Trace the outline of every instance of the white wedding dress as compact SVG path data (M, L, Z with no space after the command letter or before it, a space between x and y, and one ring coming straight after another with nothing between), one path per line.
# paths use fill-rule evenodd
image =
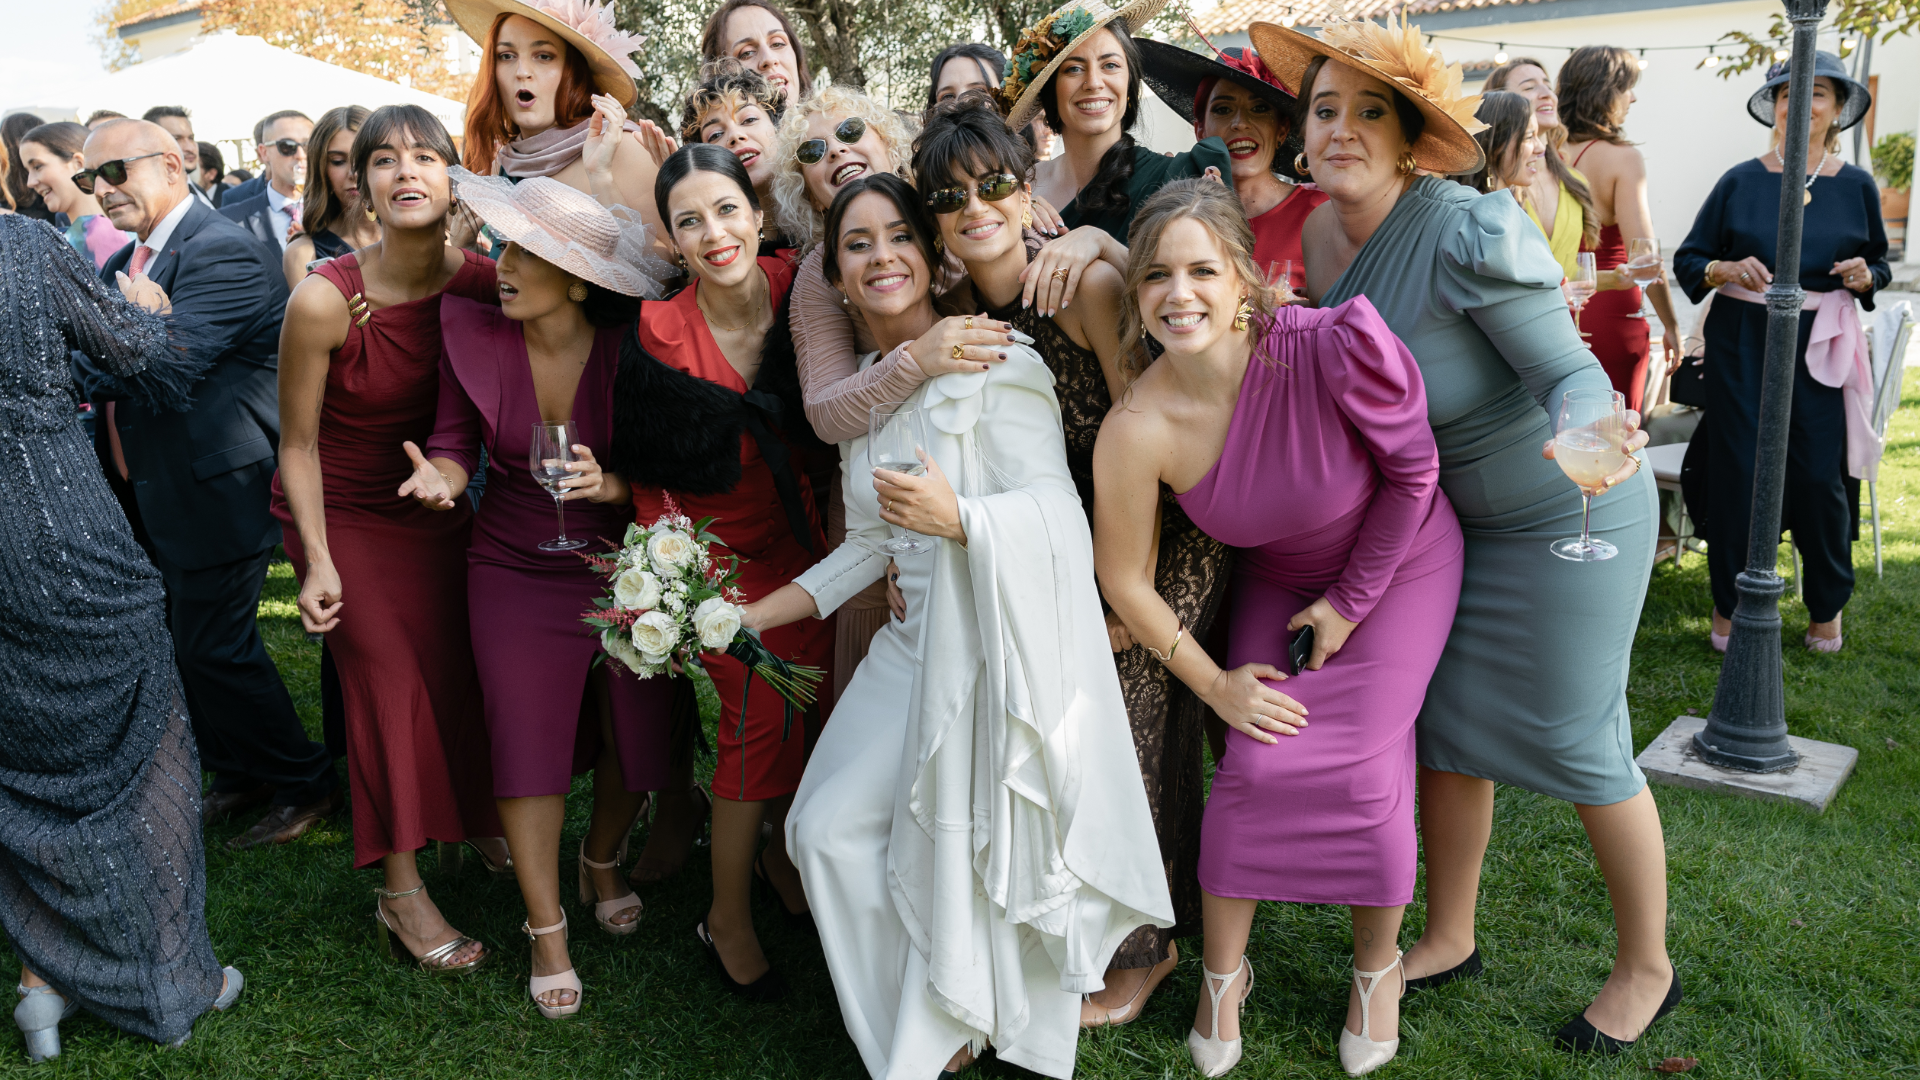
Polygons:
M1045 1075L1070 1078L1076 1057L1080 994L1098 990L1115 947L1139 924L1172 925L1172 908L1096 588L1089 529L1066 465L1061 419L1051 373L1032 350L1018 345L990 372L930 379L912 398L928 412L930 452L956 490L968 544L937 539L935 551L897 559L909 617L882 628L822 732L787 819L789 848L802 876L849 1032L875 1080L932 1080L962 1045L993 1046L999 1058ZM880 577L890 559L876 547L892 530L880 520L863 437L844 446L848 541L797 580L827 613Z

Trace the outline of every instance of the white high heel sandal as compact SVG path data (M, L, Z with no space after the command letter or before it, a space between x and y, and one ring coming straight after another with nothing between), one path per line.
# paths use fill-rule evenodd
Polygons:
M603 931L616 936L631 934L639 928L640 915L625 923L612 922L614 916L630 910L644 911L643 903L630 887L625 895L606 901L599 900L597 889L588 868L601 870L618 869L625 852L624 840L614 862L600 863L589 859L585 853L586 842L583 838L578 857L579 869L578 880L580 901L584 905L592 902L595 919Z
M1370 1000L1381 978L1400 967L1403 953L1396 949L1396 961L1386 968L1375 971L1354 970L1354 982L1359 993L1362 1013L1362 1031L1357 1035L1342 1027L1339 1042L1339 1055L1342 1066L1350 1076L1358 1077L1370 1073L1394 1058L1400 1042L1398 1037L1382 1042L1372 1041L1370 1026ZM1360 983L1362 979L1369 980L1367 984Z
M583 985L574 967L550 976L529 975L529 994L542 1016L548 1019L556 1019L578 1013L583 1003ZM564 913L559 923L543 928L531 928L529 922L523 922L522 930L532 942L538 937L567 930L568 922ZM540 996L553 990L572 990L575 998L570 1005L550 1006L540 1001Z
M1190 1029L1187 1041L1195 1068L1207 1077L1222 1077L1238 1064L1242 1057L1243 1039L1223 1040L1219 1038L1221 1002L1231 984L1243 968L1247 973L1247 983L1236 1007L1250 995L1254 975L1250 964L1244 956L1232 973L1220 974L1208 970L1203 962L1203 981L1211 1001L1211 1036L1203 1036L1195 1029Z

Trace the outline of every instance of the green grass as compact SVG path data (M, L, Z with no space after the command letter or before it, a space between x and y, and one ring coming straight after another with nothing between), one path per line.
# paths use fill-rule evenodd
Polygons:
M1907 410L1897 416L1882 475L1887 576L1874 578L1870 542L1854 548L1860 583L1847 613L1847 650L1833 658L1785 650L1788 719L1793 733L1858 747L1859 768L1826 815L1695 791L1657 789L1669 843L1672 953L1687 985L1687 1001L1623 1060L1577 1060L1549 1049L1547 1036L1596 992L1609 968L1613 939L1605 893L1571 807L1519 791L1501 790L1483 890L1480 929L1488 976L1414 998L1404 1012L1402 1053L1382 1077L1632 1077L1669 1054L1699 1057L1698 1077L1728 1078L1920 1076L1920 992L1912 987L1920 929L1920 493L1920 376L1909 374ZM577 908L574 958L588 988L584 1013L564 1023L540 1020L527 999L523 913L515 885L469 866L459 879L428 875L435 897L453 923L493 945L496 958L476 975L442 980L420 975L377 953L370 915L375 875L350 868L351 839L344 825L319 829L292 847L231 855L220 846L242 822L209 835L209 925L220 957L245 969L249 989L233 1013L203 1019L186 1049L162 1050L82 1016L63 1025L66 1055L32 1075L88 1077L862 1077L815 944L789 933L769 904L759 910L763 940L798 992L786 1003L761 1009L734 1003L717 987L689 931L707 901L707 864L701 851L675 881L649 891L642 930L619 941L600 934ZM1346 997L1345 913L1341 909L1264 905L1250 949L1259 981L1243 1019L1248 1054L1236 1077L1340 1077L1334 1049ZM1709 599L1703 558L1655 570L1636 647L1630 688L1637 746L1644 746L1677 714L1708 711L1719 660L1705 645ZM1183 1044L1199 980L1196 940L1173 980L1137 1024L1082 1039L1081 1077L1193 1077ZM310 726L318 728L317 650L297 631L290 568L277 564L261 612L269 643ZM0 1034L0 1076L28 1073L18 1043ZM1797 642L1807 615L1788 593L1786 637ZM584 830L586 799L575 799L568 843ZM1414 940L1425 913L1411 907L1404 940ZM984 1075L1021 1075L989 1062Z

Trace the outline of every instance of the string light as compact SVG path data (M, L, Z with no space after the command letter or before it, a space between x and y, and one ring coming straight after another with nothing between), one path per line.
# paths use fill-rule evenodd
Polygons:
M1790 50L1784 49L1777 49L1772 53L1774 61L1780 61L1787 60L1791 54Z
M1703 61L1703 66L1709 69L1716 68L1719 62L1719 58L1713 47L1709 47L1709 54Z
M1691 51L1704 49L1707 53L1698 66L1707 69L1716 69L1724 59L1719 55L1715 44L1694 45L1656 45L1636 48L1628 45L1627 50L1636 54L1638 70L1646 71L1651 63L1648 57L1649 52L1668 51ZM1510 61L1509 47L1505 42L1465 37L1442 33L1422 32L1427 45L1432 46L1436 40L1496 46L1492 61L1496 66ZM1523 44L1515 47L1527 51L1561 49L1574 52L1575 46L1538 44L1528 45ZM1834 39L1842 51L1852 50L1861 43L1856 37L1838 37ZM1776 46L1770 53L1772 61L1784 61L1791 58L1791 49Z
M1647 69L1649 62L1646 57L1644 48L1639 51L1638 66L1639 70L1643 71Z
M1509 58L1504 43L1500 43L1498 49L1493 57L1493 62L1497 65L1506 64Z

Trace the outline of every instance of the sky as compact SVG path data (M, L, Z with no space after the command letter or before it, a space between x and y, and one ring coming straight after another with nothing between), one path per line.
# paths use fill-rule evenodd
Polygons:
M46 95L36 92L36 88L66 83L105 73L99 49L90 39L97 0L0 0L0 20L8 31L0 37L0 112L17 104L44 100Z

